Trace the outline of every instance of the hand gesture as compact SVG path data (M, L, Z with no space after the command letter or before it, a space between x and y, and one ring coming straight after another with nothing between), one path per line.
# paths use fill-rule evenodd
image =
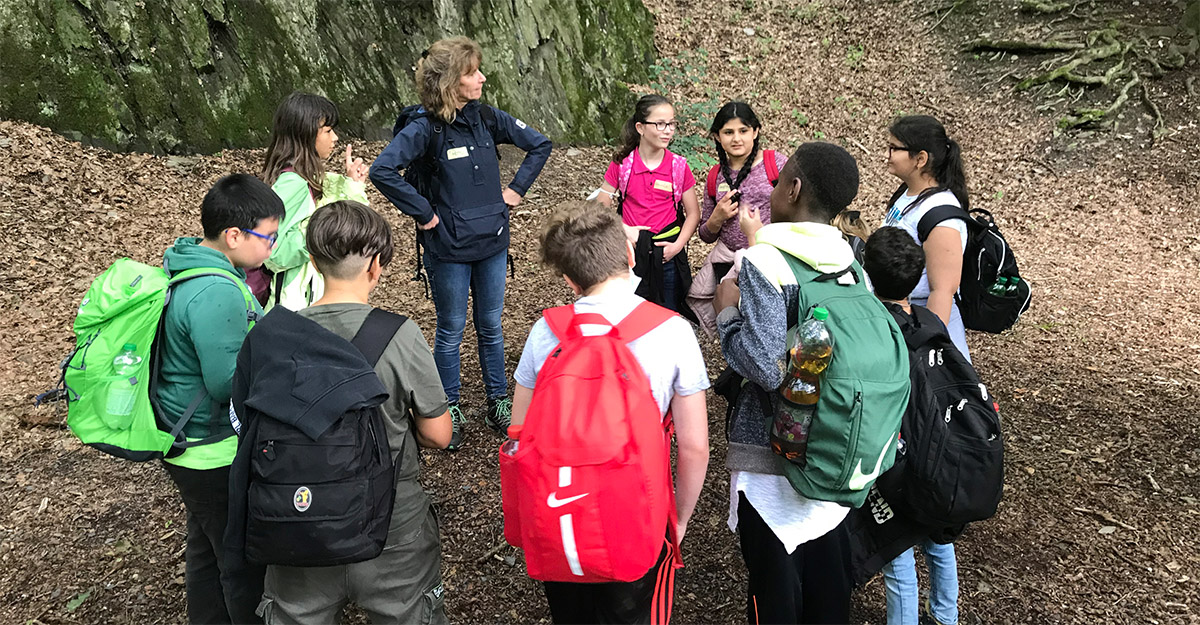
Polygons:
M719 219L722 223L727 220L732 218L738 214L740 194L735 190L724 195L716 204L712 216Z
M369 166L365 164L361 158L354 158L352 155L352 147L347 144L345 152L345 165L346 177L357 182L365 182L369 172Z
M739 213L739 226L751 245L755 244L756 232L764 226L761 218L758 209L752 206L747 205L740 208Z

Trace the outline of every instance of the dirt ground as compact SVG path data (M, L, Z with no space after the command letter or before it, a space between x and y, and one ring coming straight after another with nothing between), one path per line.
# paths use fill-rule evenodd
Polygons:
M1169 133L1152 144L1144 106L1131 106L1114 132L1053 137L1053 115L1035 95L1013 95L1011 72L1036 60L975 58L955 50L979 32L1007 30L1017 2L1001 2L942 21L927 3L646 0L658 20L658 45L663 58L704 49L708 60L697 78L672 88L678 101L740 98L752 102L763 119L769 148L818 138L843 144L859 159L863 180L856 206L876 225L896 181L885 173L883 148L888 121L900 112L937 114L963 146L974 205L995 213L1034 289L1033 306L1012 332L968 335L975 364L1001 405L1006 445L1006 496L995 519L973 525L958 543L962 623L1200 623L1200 401L1200 298L1197 294L1197 104L1178 75L1153 83L1152 92L1162 105ZM30 397L52 385L57 361L70 349L73 311L91 279L119 256L155 263L174 236L197 234L199 198L211 183L228 172L257 171L262 151L231 151L197 158L114 153L81 146L28 124L0 120L0 563L0 621L48 623L183 622L183 507L159 465L121 462L77 444L53 408L34 408ZM470 325L462 363L470 424L466 448L459 453L423 452L423 481L441 511L447 610L452 622L548 622L548 610L539 588L524 575L519 551L503 544L495 450L501 440L481 425L482 392ZM710 396L712 459L703 497L684 546L686 563L677 582L675 622L740 622L744 616L745 574L735 536L727 529L728 471L724 468L723 401ZM516 277L509 282L505 319L507 363L515 368L527 330L543 308L569 302L567 287L537 264L535 234L542 216L563 199L582 197L600 182L607 150L561 146L512 220ZM398 253L375 302L416 319L432 342L433 308L412 276L412 227L372 190L372 203L394 221ZM883 585L878 577L855 594L855 623L884 623ZM1159 18L1173 3L1143 1L1139 16ZM724 366L716 345L704 345L712 376ZM708 250L696 240L689 251L695 268ZM370 158L383 145L355 143L355 151ZM521 156L510 152L501 163L510 176Z

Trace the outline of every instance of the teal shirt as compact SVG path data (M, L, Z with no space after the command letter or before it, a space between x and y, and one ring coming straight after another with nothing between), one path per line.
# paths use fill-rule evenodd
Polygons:
M249 328L245 298L241 289L227 278L216 276L203 276L183 282L174 289L166 309L159 383L157 395L162 409L170 419L180 419L199 390L204 388L209 398L196 412L183 431L188 439L200 439L215 434L232 432L228 410L237 355ZM180 238L164 253L164 265L172 275L191 268L220 268L234 273L244 279L244 271L234 267L223 253L200 245L200 238ZM237 438L232 436L220 442L191 449L167 462L195 469L219 468L230 465L236 452ZM262 313L256 302L252 302L256 312Z

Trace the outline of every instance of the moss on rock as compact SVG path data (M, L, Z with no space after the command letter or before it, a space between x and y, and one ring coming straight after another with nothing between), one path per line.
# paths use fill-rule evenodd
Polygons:
M375 139L387 137L398 109L417 100L411 74L422 49L443 36L465 33L484 47L485 100L535 125L557 141L600 143L616 135L632 99L624 84L646 81L653 54L653 18L639 0L357 0L203 0L199 2L167 3L138 0L10 0L0 5L0 115L32 122L109 147L169 152L213 152L224 148L259 146L267 140L273 108L287 93L299 89L324 93L340 105L344 128L349 135Z

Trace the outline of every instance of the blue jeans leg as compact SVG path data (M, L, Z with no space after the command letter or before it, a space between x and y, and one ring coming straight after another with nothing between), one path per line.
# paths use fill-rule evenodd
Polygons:
M460 350L465 326L472 265L463 263L441 262L426 250L424 257L436 312L437 321L433 354L443 388L450 402L455 403L459 401L461 388L460 371Z
M956 556L953 544L942 545L926 539L921 545L929 571L931 592L930 597L932 613L942 625L956 625L958 621L958 608L957 603L959 591Z
M507 379L503 336L501 323L506 283L507 250L472 264L471 289L473 297L473 319L476 330L478 347L486 395L489 400L507 396Z
M913 549L910 548L882 568L885 584L888 625L917 625L919 609L919 597Z

